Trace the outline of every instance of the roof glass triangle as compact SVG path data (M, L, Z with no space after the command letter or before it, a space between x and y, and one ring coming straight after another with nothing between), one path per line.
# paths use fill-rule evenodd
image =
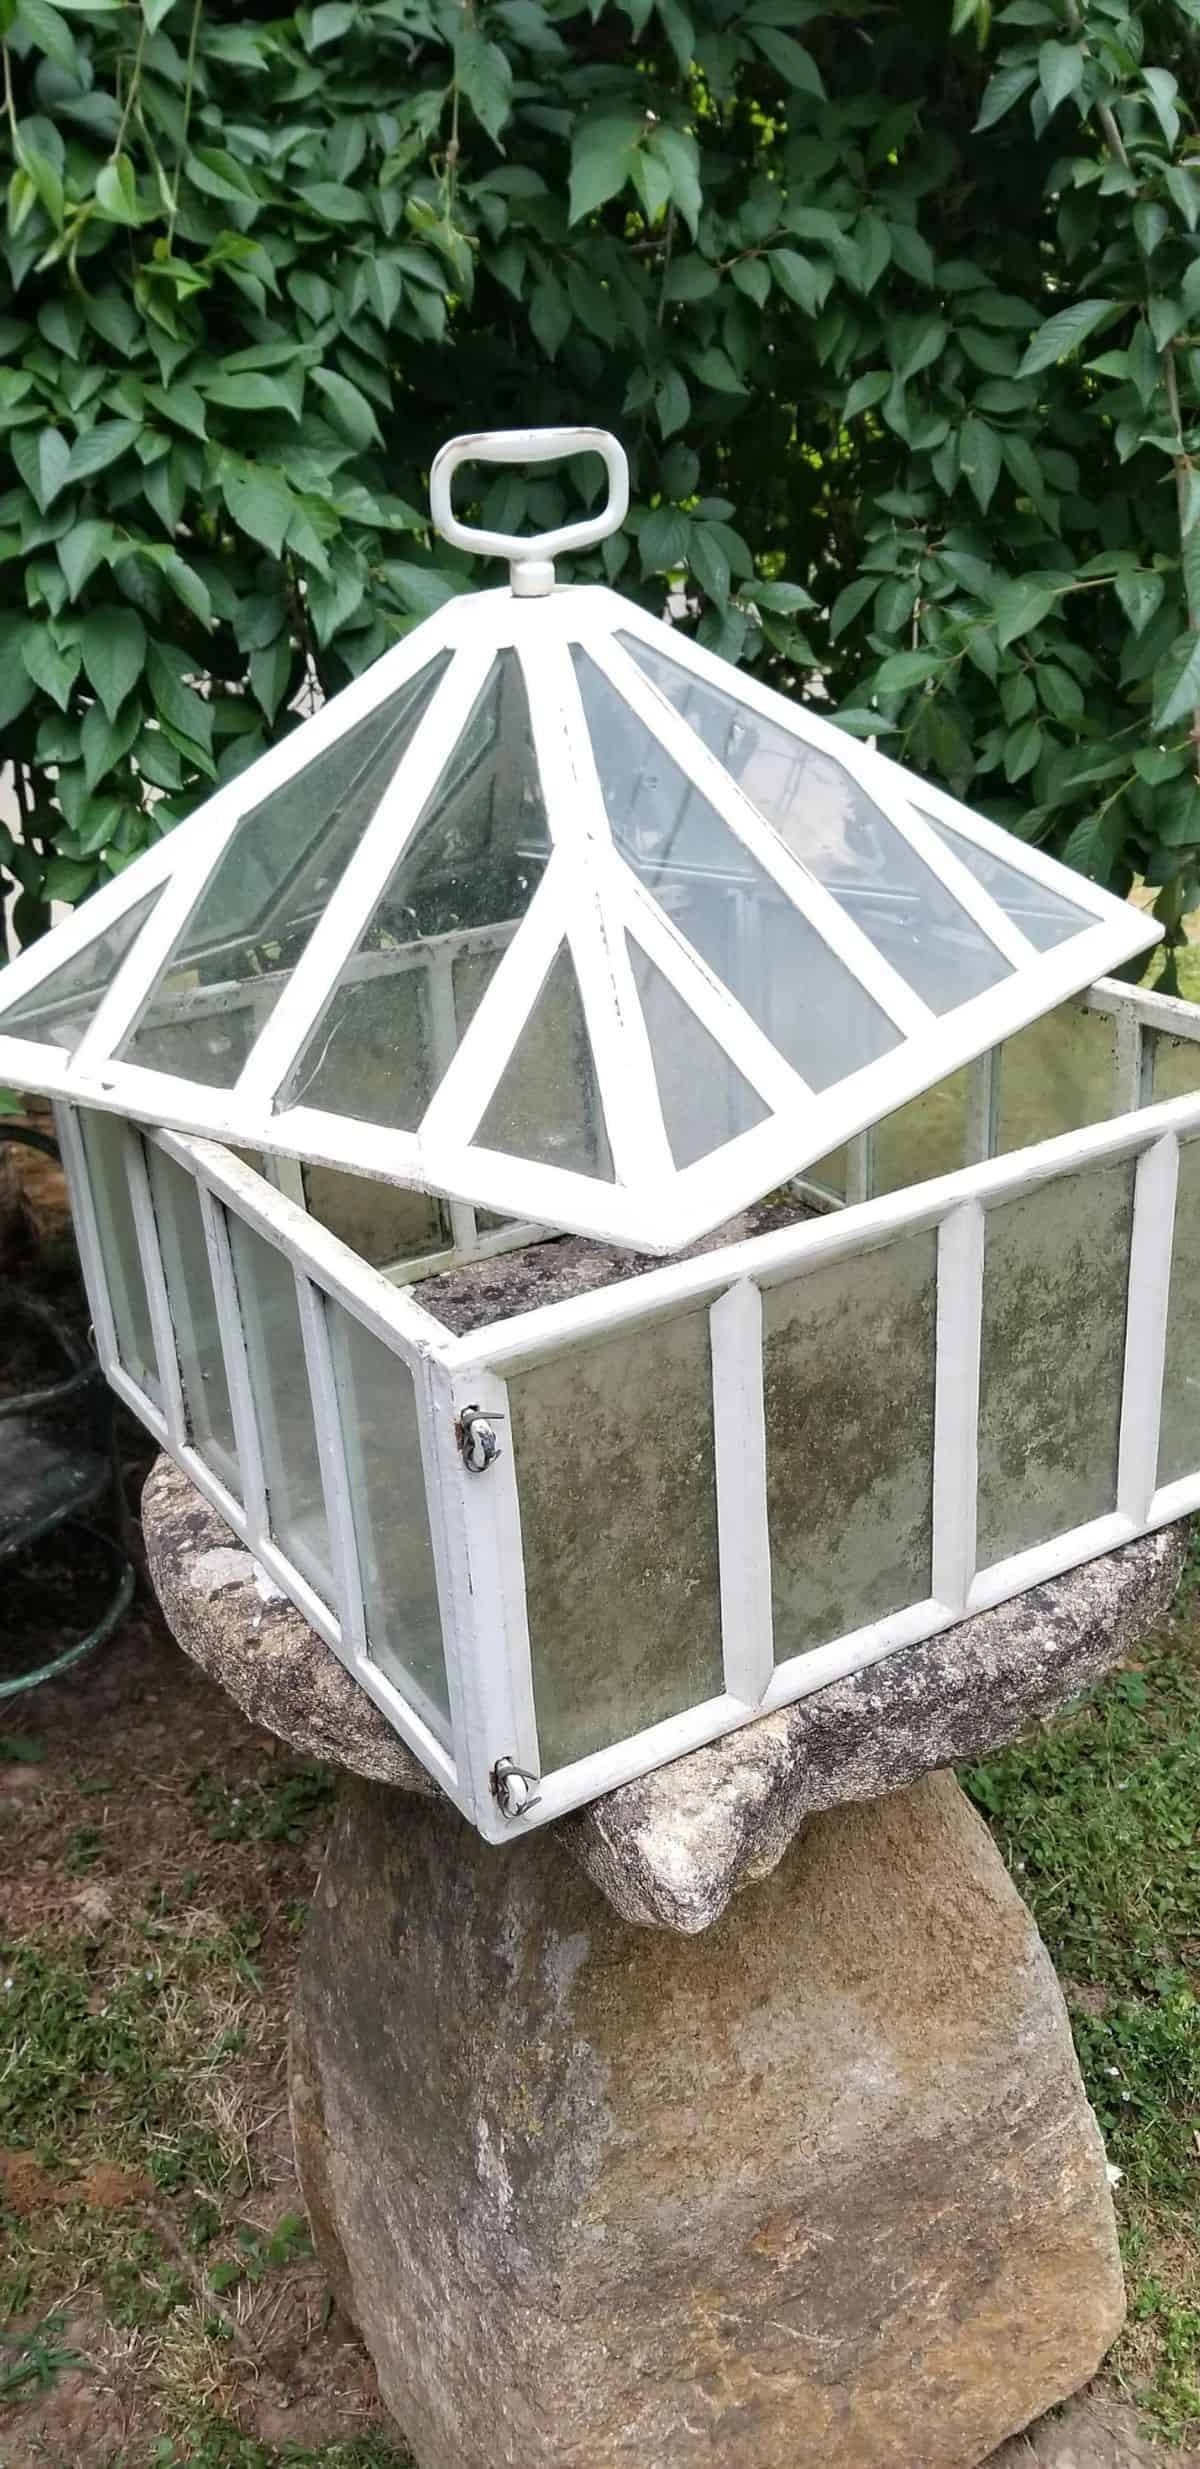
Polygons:
M0 1033L31 1036L71 1053L77 1047L117 972L161 896L157 889L135 900L95 938L54 969L24 998L0 1015Z
M542 792L531 740L527 697L517 658L508 652L497 658L426 805L281 1094L281 1100L407 1130L416 1130L545 873L550 847Z
M474 1136L476 1145L608 1181L613 1179L612 1160L589 1033L573 960L565 944L561 945Z
M258 1034L401 762L449 659L442 654L243 816L213 869L119 1052L123 1058L222 1088L234 1086Z

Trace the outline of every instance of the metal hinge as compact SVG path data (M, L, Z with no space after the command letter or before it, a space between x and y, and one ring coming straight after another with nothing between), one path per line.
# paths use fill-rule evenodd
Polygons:
M493 1418L474 1405L467 1405L458 1415L455 1428L459 1449L468 1471L482 1473L500 1455L501 1445Z
M540 1778L519 1766L511 1756L503 1756L497 1762L491 1772L491 1788L503 1816L512 1820L526 1814L537 1805L540 1796L537 1790Z

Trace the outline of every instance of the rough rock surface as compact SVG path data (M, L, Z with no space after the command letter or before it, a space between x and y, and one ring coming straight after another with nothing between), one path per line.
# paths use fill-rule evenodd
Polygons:
M347 1766L358 1775L430 1798L438 1788L370 1699L170 1458L162 1454L151 1471L141 1502L148 1571L176 1642L226 1691L249 1718L309 1756Z
M1005 2444L987 2462L984 2469L1200 2469L1200 2453L1194 2450L1167 2449L1142 2430L1137 2411L1111 2394L1097 2389L1086 2393Z
M950 1778L938 1775L891 1797L814 1817L759 1889L694 1938L629 1929L543 1832L497 1855L446 1807L362 1784L346 1791L304 1944L291 2076L297 2153L320 2250L377 2366L383 2395L425 2469L859 2469L967 2469L1090 2377L1121 2324L1123 2299L1102 2147L1079 2081L1063 2004L1047 1955L985 1831Z
M1178 1525L1108 1555L813 1695L599 1800L553 1830L620 1914L634 1922L693 1934L711 1925L738 1889L777 1864L807 1815L893 1791L931 1769L985 1755L1086 1688L1120 1661L1169 1603L1182 1563L1187 1528ZM163 1457L145 1486L143 1517L151 1575L176 1638L254 1719L307 1753L427 1798L436 1787L318 1636L277 1592L172 1462Z

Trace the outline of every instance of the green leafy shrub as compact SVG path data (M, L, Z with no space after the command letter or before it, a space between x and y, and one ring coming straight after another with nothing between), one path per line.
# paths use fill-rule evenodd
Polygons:
M335 0L276 17L216 0L0 0L8 178L0 422L0 723L16 772L24 834L0 839L22 941L42 930L52 898L80 899L245 762L313 695L335 689L474 573L426 532L425 479L432 450L452 430L584 419L617 428L630 448L635 493L628 530L579 566L661 604L665 576L685 583L704 638L798 691L815 679L843 718L1121 891L1142 873L1174 928L1200 877L1195 714L1200 705L1200 475L1192 466L1200 372L1200 193L1189 112L1200 1L1011 0L991 36L980 0L861 7L771 0ZM497 473L480 502L490 524L542 527L568 510L571 478Z

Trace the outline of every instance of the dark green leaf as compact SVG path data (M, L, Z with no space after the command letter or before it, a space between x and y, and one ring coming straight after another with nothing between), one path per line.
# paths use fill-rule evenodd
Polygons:
M90 612L78 624L78 639L85 673L110 721L115 719L123 701L141 673L146 660L147 645L144 625L135 610L116 604L108 604Z
M1044 323L1028 346L1018 372L1022 376L1036 374L1063 359L1100 326L1109 321L1118 311L1120 304L1108 299L1077 300Z
M13 436L11 451L17 468L41 511L45 512L71 476L71 457L67 442L59 429L44 428L36 431L20 430Z

